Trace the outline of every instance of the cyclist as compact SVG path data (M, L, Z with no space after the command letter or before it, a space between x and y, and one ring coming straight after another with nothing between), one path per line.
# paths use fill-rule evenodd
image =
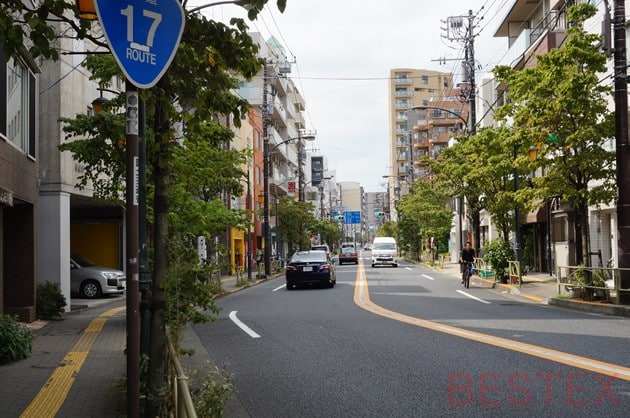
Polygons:
M475 256L475 252L470 241L467 241L464 248L462 250L459 262L461 265L462 279L461 283L464 284L464 279L468 269L468 274L470 274L470 269L474 260Z

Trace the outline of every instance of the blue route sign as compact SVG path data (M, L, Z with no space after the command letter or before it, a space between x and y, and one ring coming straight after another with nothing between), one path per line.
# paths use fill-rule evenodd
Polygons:
M167 70L175 55L183 32L185 17L184 11L179 0L95 0L96 11L108 43L116 60L129 81L138 88L149 88L155 85Z
M345 211L344 214L344 224L360 224L361 222L361 212L359 211Z

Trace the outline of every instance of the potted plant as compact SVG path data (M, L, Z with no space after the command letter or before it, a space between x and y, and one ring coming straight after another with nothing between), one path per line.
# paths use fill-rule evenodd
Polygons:
M505 283L507 280L507 269L509 264L509 260L513 258L514 253L510 243L500 238L497 238L490 241L485 247L484 260L489 263L492 269L495 273L495 277L496 277Z
M567 280L567 284L565 284L565 288L569 293L570 298L579 298L583 297L584 293L585 278L584 271L584 265L580 263L577 268L571 271Z

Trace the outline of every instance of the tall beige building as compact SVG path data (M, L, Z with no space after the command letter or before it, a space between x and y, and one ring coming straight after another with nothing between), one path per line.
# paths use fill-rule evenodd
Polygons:
M414 180L418 178L418 167L414 168L414 163L418 158L418 152L415 148L412 130L420 115L411 108L418 106L429 106L431 101L442 101L443 91L453 88L453 75L449 73L409 68L396 68L390 70L389 93L389 124L390 132L389 137L390 159L388 186L390 204L395 205L404 189ZM395 210L390 210L392 220L396 220Z

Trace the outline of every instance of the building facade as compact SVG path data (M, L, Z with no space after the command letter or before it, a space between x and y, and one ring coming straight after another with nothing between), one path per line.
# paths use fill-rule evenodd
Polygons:
M39 279L38 248L38 211L39 207L38 186L38 176L39 160L37 152L39 127L38 120L39 106L37 100L39 67L27 54L9 60L0 47L0 98L3 104L0 114L0 313L17 315L22 322L33 322L36 318L36 290Z
M417 161L423 150L415 148L413 143L412 130L418 117L412 108L420 106L428 106L430 102L442 99L445 90L453 87L453 77L451 73L447 73L411 68L396 68L390 70L390 77L388 93L389 97L389 139L390 171L387 175L389 179L388 186L391 206L396 207L397 199L408 190L408 186L419 174L419 167L415 167L415 161ZM396 212L392 210L392 220L397 220Z

